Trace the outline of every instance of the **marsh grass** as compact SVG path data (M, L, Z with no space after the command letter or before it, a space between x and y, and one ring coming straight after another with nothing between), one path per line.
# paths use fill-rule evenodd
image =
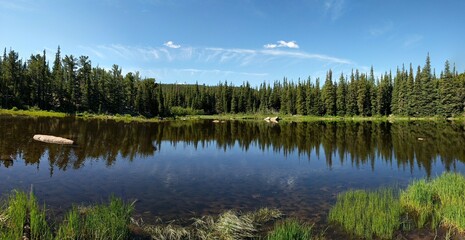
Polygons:
M127 239L129 235L129 230L128 226L130 222L130 217L133 210L133 204L126 204L120 199L113 197L111 197L108 205L103 204L93 207L85 214L84 218L83 235L85 239L115 239L113 240L122 239Z
M353 190L338 195L336 205L329 211L329 221L335 223L348 232L358 237L362 237L370 239L374 236L385 239L391 239L395 231L398 230L401 224L401 218L402 210L395 190L391 189L381 189L375 191Z
M243 213L230 210L223 213L218 216L205 216L198 218L193 218L192 223L184 227L179 226L173 223L164 224L161 222L156 225L151 225L139 226L154 239L178 240L181 239L198 239L202 240L217 239L223 240L246 239L258 239L260 234L264 232L263 225L282 217L282 213L278 210L269 208L263 208L256 211Z
M320 235L315 235L313 232L313 226L301 222L295 219L287 219L281 222L276 223L273 230L268 234L267 239L270 240L310 240L325 239Z
M82 226L80 218L80 213L79 213L77 208L73 206L73 207L66 215L64 220L60 226L59 226L56 237L57 240L61 239L66 240L81 239L82 237Z
M417 218L418 227L422 227L428 223L434 228L440 225L454 229L461 233L465 233L465 176L455 173L445 173L431 181L421 180L414 181L406 190L401 192L401 203L404 208Z
M55 238L46 219L46 212L45 207L40 207L36 198L32 192L29 194L19 191L13 191L9 196L4 203L6 205L0 211L0 239L10 240L11 239L22 239L23 235L27 231L31 239L45 240L54 239L117 239L129 239L129 228L130 216L133 210L133 204L126 204L120 199L112 197L108 204L103 204L88 208L84 211L80 212L77 207L73 207L66 215L63 223L58 226ZM25 228L28 224L29 228Z
M27 215L28 197L26 193L17 191L15 191L7 198L7 208L5 211L6 224L5 225L6 229L0 233L0 239L21 239L23 235L23 227L26 220Z
M39 206L36 198L32 192L29 195L28 204L29 214L30 228L31 232L30 234L32 239L52 239L52 234L49 226L46 220L46 217L45 206L41 208Z

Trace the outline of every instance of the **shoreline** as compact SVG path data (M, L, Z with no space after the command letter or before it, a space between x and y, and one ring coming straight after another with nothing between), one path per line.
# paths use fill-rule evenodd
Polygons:
M451 121L455 122L460 121L465 121L465 116L462 116L450 118L445 118L437 116L417 117L395 116L371 116L367 117L361 116L320 116L298 115L268 114L259 113L255 114L226 114L204 115L197 115L175 116L163 118L159 117L149 118L142 116L133 116L128 114L122 115L118 114L112 115L104 114L82 113L71 114L60 112L38 110L0 109L0 115L26 116L33 117L56 117L60 118L72 116L73 117L85 119L93 119L112 120L130 122L150 122L173 121L198 120L226 120L262 121L267 117L279 117L280 122L313 122L320 121L333 122L346 121L350 122L369 121L393 122L398 121L404 122L415 121Z

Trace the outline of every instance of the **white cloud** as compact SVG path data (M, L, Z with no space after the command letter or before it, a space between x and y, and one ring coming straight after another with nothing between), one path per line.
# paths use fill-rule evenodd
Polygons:
M267 44L263 46L264 48L269 49L273 49L277 47L279 45L275 44Z
M385 34L392 30L393 26L394 26L392 21L390 21L381 26L371 28L369 31L370 35L374 37L377 37Z
M174 44L172 41L168 41L163 44L163 45L167 47L176 49L182 47L179 45Z
M239 67L251 66L255 64L262 65L278 61L285 59L298 61L309 60L315 60L331 64L354 64L349 60L323 54L309 53L304 51L294 50L289 50L286 48L296 48L299 46L293 41L290 42L280 41L276 44L276 48L254 49L226 48L215 48L209 47L205 48L195 47L185 47L178 49L173 49L165 47L160 47L156 48L152 47L128 46L118 44L104 45L100 45L96 47L80 46L83 49L89 52L89 54L96 56L102 59L110 59L119 58L125 60L151 62L149 61L164 62L204 63L210 63L216 66L226 64L232 64Z
M342 15L344 11L344 8L345 0L324 0L324 6L326 14L330 16L332 21L334 21L340 18Z
M284 47L297 49L298 48L299 48L298 44L294 41L290 41L288 42L281 40L276 42L278 43L276 44L265 44L263 47L267 49L271 49Z
M408 36L404 42L404 47L409 47L414 45L421 41L423 38L423 36L421 35L416 34Z
M299 48L299 47L295 41L289 41L291 42L281 41L283 40L277 42L279 43L278 47L282 47L295 48Z

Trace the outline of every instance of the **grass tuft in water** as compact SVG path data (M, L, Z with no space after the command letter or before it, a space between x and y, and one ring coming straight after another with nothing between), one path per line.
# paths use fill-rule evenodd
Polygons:
M430 181L420 180L413 182L406 190L401 193L401 204L410 212L414 214L417 219L418 226L421 227L428 222L430 223L432 228L438 227L440 225L453 228L460 232L465 233L465 178L463 175L455 173L445 173L440 176Z
M130 222L130 217L133 210L133 204L126 204L120 199L113 197L112 196L108 205L102 204L92 208L85 214L84 229L84 238L89 239L127 239L129 235L129 230L128 226Z
M23 235L23 228L27 215L28 197L26 193L18 191L14 191L9 197L7 201L7 207L5 216L6 220L6 229L0 233L0 239L21 239Z
M77 239L82 239L82 226L80 218L80 215L77 208L73 207L66 215L64 221L59 227L58 230L56 238L57 240L60 239L68 240Z
M295 219L287 219L274 225L274 229L268 234L267 239L270 240L309 240L324 239L322 236L313 234L313 226L308 224L302 223Z
M49 226L46 220L45 206L41 209L38 204L36 198L32 192L29 195L29 200L28 204L29 210L30 225L31 233L31 238L34 239L52 239L52 234Z
M239 239L252 238L257 231L254 225L253 219L247 215L239 215L231 211L227 211L220 215L215 225L215 229L221 239Z
M374 236L385 239L391 239L395 231L398 230L401 224L401 218L402 210L398 199L393 189L382 189L375 191L353 190L338 195L336 205L329 211L329 221L339 225L348 232L357 236L372 239Z
M432 220L435 215L436 217L435 210L436 208L435 203L436 205L435 195L433 190L429 183L426 180L422 179L421 180L415 181L408 186L406 190L401 192L400 201L402 207L412 215L415 220L416 218L417 227L421 228L425 226L427 222L437 222Z

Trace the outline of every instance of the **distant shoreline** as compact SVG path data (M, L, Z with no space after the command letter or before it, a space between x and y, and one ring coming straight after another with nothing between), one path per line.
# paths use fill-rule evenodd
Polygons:
M41 110L0 109L0 114L17 116L44 117L63 117L72 116L85 119L109 119L118 121L135 122L152 122L186 120L249 120L262 121L267 117L273 117L278 116L281 122L303 122L326 121L332 122L337 121L408 121L458 121L465 120L465 116L450 118L446 118L437 116L421 117L391 116L371 116L367 117L359 116L320 116L298 115L272 114L265 114L261 113L253 114L226 114L204 115L197 115L175 116L163 118L156 117L154 118L147 118L142 116L120 115L119 114L113 115L104 114L82 113L71 114L67 113Z

